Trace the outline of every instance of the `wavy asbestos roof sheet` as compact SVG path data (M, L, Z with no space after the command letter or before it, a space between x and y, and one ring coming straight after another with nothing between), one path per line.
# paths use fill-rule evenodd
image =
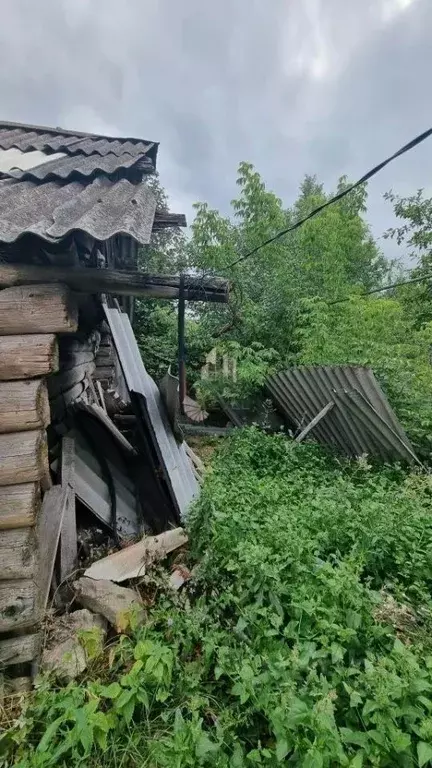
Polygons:
M63 180L74 178L88 179L96 175L103 174L111 178L124 172L136 169L141 176L143 172L151 172L154 168L149 158L137 158L128 154L117 155L109 154L102 156L96 154L89 156L68 156L62 153L49 156L45 155L42 163L30 167L20 168L11 167L7 175L18 180L37 180L41 181L58 179ZM2 154L7 154L0 151L0 172L2 163ZM27 154L34 155L30 153L23 153L22 157L26 158Z
M133 184L125 179L114 181L102 176L90 182L73 181L69 183L20 181L9 179L0 182L0 242L12 243L25 234L37 235L49 242L57 242L73 231L83 231L97 240L103 241L117 234L126 234L141 244L147 244L150 240L156 207L156 197L145 184Z
M25 152L35 150L58 152L64 152L69 155L87 155L98 154L102 156L109 154L121 155L128 154L136 158L147 155L151 156L155 164L158 146L156 142L129 137L125 138L70 131L59 128L53 128L0 121L0 149L16 148Z
M385 397L371 369L366 367L346 366L303 366L287 370L267 378L266 387L280 410L291 424L301 432L330 402L335 403L309 433L321 443L334 446L347 456L367 454L386 460L400 459L411 462L419 462L408 438Z

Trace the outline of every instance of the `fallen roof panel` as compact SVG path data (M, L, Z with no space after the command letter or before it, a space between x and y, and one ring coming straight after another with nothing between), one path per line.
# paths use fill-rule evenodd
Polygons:
M172 431L163 403L161 395L156 384L146 371L128 316L114 308L110 308L104 305L104 310L114 341L121 365L129 390L143 396L145 400L153 432L153 440L166 474L166 480L172 496L173 501L180 515L184 515L193 499L198 494L199 486L193 472L184 444L178 444Z
M407 436L385 397L371 369L358 366L302 366L289 369L268 378L265 386L272 396L279 409L298 430L303 430L328 403L334 401L335 405L313 428L310 434L321 443L336 446L344 455L355 456L366 454L379 457L384 460L401 459L412 462L418 460Z

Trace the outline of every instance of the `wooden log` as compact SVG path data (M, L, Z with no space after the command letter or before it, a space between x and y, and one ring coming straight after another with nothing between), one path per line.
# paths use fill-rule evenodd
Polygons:
M38 657L40 651L41 639L40 634L35 633L33 634L23 635L3 640L0 640L0 667L12 664L18 664L27 663Z
M0 581L15 579L19 579L30 578L34 576L37 551L37 545L35 532L34 528L21 528L17 529L0 531Z
M72 389L75 385L84 380L87 374L91 375L95 369L95 365L93 361L74 366L75 367L64 370L63 369L48 380L48 387L49 397L54 398L62 393Z
M50 413L48 395L46 383L43 379L0 382L0 433L34 430L39 427L45 428L50 423Z
M78 307L67 287L62 285L25 285L20 285L0 291L0 331L3 335L76 332L78 325Z
M38 483L26 483L24 484L0 487L0 531L5 530L23 528L34 525L41 503L40 489Z
M49 487L49 475L47 441L45 430L36 430L27 432L0 434L0 486L4 486L41 481L44 488Z
M24 580L17 580L0 582L0 632L9 632L35 624L38 620L40 615L38 611L37 600L37 587L36 582L32 579L26 579Z
M180 280L179 276L152 275L136 271L131 272L92 268L72 269L68 267L51 266L47 267L25 264L0 264L0 287L6 287L42 283L64 283L75 291L87 293L110 293L120 295L144 296L150 298L175 299L179 297ZM185 275L184 294L186 300L227 303L229 299L229 282L223 278Z
M0 336L0 381L7 381L19 379L36 378L55 372L58 368L58 344L55 336L51 334L32 334L24 336Z

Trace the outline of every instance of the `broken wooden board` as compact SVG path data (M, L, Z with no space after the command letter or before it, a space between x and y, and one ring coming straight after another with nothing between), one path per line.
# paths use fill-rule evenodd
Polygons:
M164 532L156 536L145 537L139 542L112 554L92 564L85 572L85 576L94 579L102 579L120 582L130 579L142 577L145 573L146 567L157 560L162 560L171 552L187 543L188 539L187 535L181 527Z

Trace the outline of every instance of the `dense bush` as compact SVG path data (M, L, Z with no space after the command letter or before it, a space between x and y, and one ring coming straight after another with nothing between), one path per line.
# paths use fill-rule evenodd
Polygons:
M2 735L3 767L36 768L66 765L145 766L153 768L272 766L283 764L313 768L340 766L423 766L432 758L432 658L429 644L432 570L432 489L430 477L390 467L376 471L363 460L344 464L313 445L294 446L282 436L268 437L251 428L232 437L221 450L188 523L193 556L200 564L190 593L173 599L160 593L147 622L100 659L87 679L60 691L43 682L17 725ZM403 615L414 616L410 604L418 614L405 628L397 619L396 605ZM386 595L394 595L393 612L386 613Z

